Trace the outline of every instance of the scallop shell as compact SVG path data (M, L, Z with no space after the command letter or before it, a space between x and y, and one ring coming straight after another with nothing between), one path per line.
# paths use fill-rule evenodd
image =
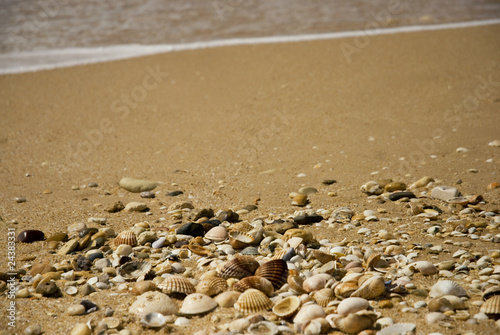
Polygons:
M124 231L120 233L119 233L114 240L114 246L118 246L123 244L128 245L133 247L137 245L137 238L135 233L131 231Z
M257 313L269 310L273 304L271 300L262 292L256 289L249 289L242 293L234 305L237 310L241 312L250 314L251 313Z
M280 317L284 318L288 318L293 316L299 309L301 305L301 301L299 297L292 295L294 296L289 296L276 302L273 307L273 313Z
M362 285L354 292L349 296L354 297L359 297L367 299L367 300L376 298L384 294L386 290L385 283L383 277L379 276L374 276L364 281Z
M194 315L206 313L216 308L217 304L215 300L208 296L200 293L194 293L188 295L184 300L182 305L179 311L181 314L188 315Z
M157 287L162 290L165 294L179 293L188 295L194 293L196 290L195 286L191 282L188 278L178 275L173 275L165 278Z
M288 271L287 263L283 260L272 260L262 265L255 271L255 275L263 277L269 280L272 284L275 290L279 290L283 285L287 281Z
M251 235L247 233L246 232L233 230L229 234L229 241L231 245L234 249L242 249L248 246L254 242L255 238Z
M221 242L227 239L228 238L228 234L227 229L223 226L216 226L209 230L205 235L205 237L213 242Z
M140 321L143 326L150 328L158 328L164 326L166 323L166 318L163 314L154 312L144 314Z
M117 274L123 277L128 280L145 279L151 272L152 267L149 262L139 261L131 261L124 264L117 269Z
M433 285L429 293L429 297L433 298L446 295L464 296L468 295L465 289L456 282L451 280L441 280Z
M213 277L207 277L201 280L196 287L196 292L204 294L212 297L226 290L228 287L227 281L223 278L217 277L211 276Z
M360 312L348 314L347 316L342 316L335 318L334 322L337 328L343 332L349 334L356 334L363 330L367 329L372 327L375 322L377 318L376 314L371 311L360 311Z
M263 277L257 276L250 276L242 279L233 285L233 289L243 292L250 288L256 289L260 291L269 296L274 292L274 288L271 282L267 279Z
M236 256L235 258L225 263L220 267L219 272L222 278L226 279L229 278L235 278L240 279L248 276L252 276L259 267L260 265L254 258L247 256Z
M335 295L340 298L346 298L350 297L352 293L356 291L358 288L358 286L356 282L348 281L350 282L341 282L337 284L334 288Z
M302 294L307 292L303 289L303 283L304 279L301 276L297 275L289 275L287 278L287 282L293 293Z
M495 319L499 319L500 317L500 295L495 295L490 298L484 302L480 309L480 311L488 315L489 318Z
M315 292L313 296L314 299L320 306L325 307L332 301L335 300L336 297L333 289L329 288L324 288Z

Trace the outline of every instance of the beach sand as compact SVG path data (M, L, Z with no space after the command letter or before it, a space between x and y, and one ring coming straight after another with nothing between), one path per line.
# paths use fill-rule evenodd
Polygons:
M389 202L382 204L370 200L359 189L366 181L390 179L410 184L424 176L431 176L443 185L455 186L464 194L482 194L492 208L499 208L499 189L487 190L487 184L499 181L500 149L487 144L499 139L500 109L500 25L473 28L374 36L363 39L341 39L280 44L237 46L178 52L113 62L0 77L0 145L1 217L18 233L26 229L42 229L46 236L65 231L67 226L75 222L87 222L88 217L107 217L108 226L118 232L144 220L157 227L162 225L167 210L160 208L181 200L191 201L196 208L237 209L258 202L258 209L241 218L248 220L271 213L292 215L297 208L291 206L288 194L305 185L315 186L320 192L309 197L313 209L349 207L358 214L367 209L385 208L387 217L408 219L403 205ZM40 323L46 334L64 334L77 323L103 317L104 309L87 316L68 317L63 314L68 305L83 299L79 296L56 299L17 299L17 332L21 333L28 325ZM485 334L496 329L492 321L470 326L464 321L454 321L451 328L424 325L423 317L427 312L401 314L400 306L380 312L396 321L416 322L419 333L437 331L447 335L469 330L477 334ZM162 181L157 199L143 199L118 187L118 181L125 176ZM21 262L22 257L36 254L36 261L58 262L66 258L48 252L44 242L16 245L17 268L34 262ZM106 213L102 209L117 201L147 201L153 215L141 213ZM104 290L89 300L115 309L115 315L124 316L133 297L109 297ZM319 238L360 240L357 229L348 232L325 225L329 228L308 228ZM414 243L442 244L445 238L424 236L423 226L415 229ZM473 250L485 254L500 249L500 245L479 240ZM210 316L194 318L185 334L205 326ZM375 232L383 228L392 231L396 229L381 221L362 224ZM431 261L450 259L459 246L449 245L450 251ZM424 286L437 280L435 275L432 279L419 277L416 284ZM166 197L165 192L181 190L185 193L177 198ZM320 183L325 179L336 179L330 187ZM7 239L2 233L1 249L6 250ZM98 183L98 188L80 187L90 182ZM471 317L479 311L478 306L470 306ZM28 202L17 204L14 197L24 197ZM130 329L140 329L139 322L131 322ZM226 314L235 312L219 311L222 324ZM419 258L429 260L431 255L423 252ZM467 147L468 152L455 152L458 147ZM418 298L412 297L408 300L411 307ZM6 320L2 316L0 323L5 330ZM353 51L348 58L344 50ZM489 232L499 234L498 228Z

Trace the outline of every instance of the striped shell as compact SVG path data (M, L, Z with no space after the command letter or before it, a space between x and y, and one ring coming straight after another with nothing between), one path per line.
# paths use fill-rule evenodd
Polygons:
M196 287L196 292L204 294L212 297L220 293L225 291L228 287L227 281L223 278L217 277L211 276L213 277L207 277L201 280Z
M242 279L233 285L233 289L239 291L244 292L248 289L256 289L260 291L269 296L274 292L274 288L271 282L267 279L263 277L257 276L250 276Z
M137 238L135 233L131 231L124 231L120 233L119 233L114 240L114 246L118 246L123 244L128 245L133 247L137 245Z
M165 278L157 287L162 290L165 294L179 293L188 295L193 293L196 291L195 287L188 278L178 275L173 275Z
M238 311L249 314L263 312L269 310L273 304L271 300L262 292L256 289L249 289L242 293L234 305L234 306Z
M467 296L467 291L456 282L451 280L440 280L434 284L429 293L429 297L433 298L436 297L447 295L463 296Z
M383 277L379 276L374 276L364 281L358 289L349 296L354 297L360 297L369 300L377 297L384 294L386 290L385 283Z
M364 310L359 312L349 314L345 316L341 316L336 318L334 322L338 329L345 333L350 334L356 334L365 329L371 328L375 322L377 318L376 314L373 312Z
M500 295L500 286L496 285L489 288L484 291L482 296L483 300L487 300L492 297L496 295Z
M330 302L334 300L335 300L336 297L334 292L333 289L329 288L323 288L323 289L316 291L313 296L314 299L318 304L319 305L323 307L327 307Z
M488 315L488 317L492 318L493 319L499 319L500 317L500 295L495 295L490 298L484 302L480 309L480 311Z
M299 297L298 297L294 295L293 296L289 296L276 302L273 307L273 313L280 317L285 318L292 317L299 309L301 305L301 301Z
M275 290L279 290L283 285L287 281L288 271L287 263L283 260L272 260L262 265L255 271L255 275L263 277L269 280L272 284Z
M260 265L254 258L247 256L236 256L235 258L225 263L219 268L219 272L222 278L226 279L229 278L235 278L240 279L248 276L252 276Z

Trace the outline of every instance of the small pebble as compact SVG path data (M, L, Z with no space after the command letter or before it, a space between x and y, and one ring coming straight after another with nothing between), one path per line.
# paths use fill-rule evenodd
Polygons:
M42 328L41 326L37 324L38 325L32 325L27 327L24 332L25 335L38 335L42 334Z

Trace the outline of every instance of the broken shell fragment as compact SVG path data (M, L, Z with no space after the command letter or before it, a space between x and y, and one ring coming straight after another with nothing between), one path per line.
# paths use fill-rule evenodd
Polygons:
M143 325L148 328L158 328L164 326L166 322L166 318L163 314L154 312L144 314L140 321L142 325Z

